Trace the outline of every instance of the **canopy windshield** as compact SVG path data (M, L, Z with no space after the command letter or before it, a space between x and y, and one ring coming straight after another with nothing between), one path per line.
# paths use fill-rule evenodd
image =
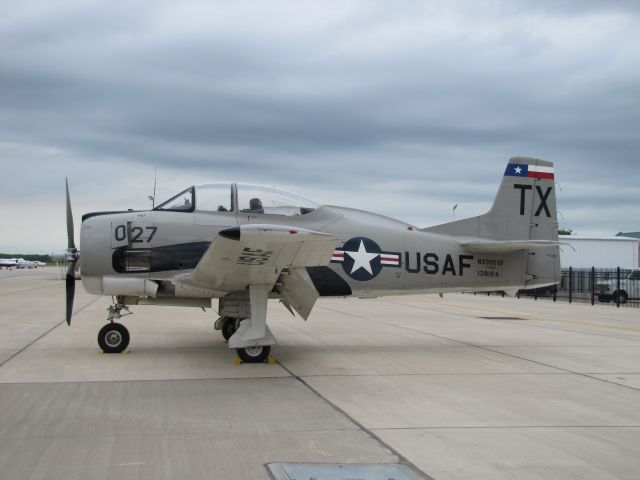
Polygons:
M289 216L306 214L316 209L320 205L295 193L273 187L249 184L237 184L237 206L235 200L235 192L234 185L230 183L209 183L188 188L159 205L154 209L165 211L188 212L200 211L205 212L234 212L258 214L284 215Z
M283 215L299 215L308 213L319 207L316 203L297 194L274 187L268 187L259 185L245 184L237 184L238 196L238 204L240 213L253 213Z
M220 183L214 183L199 185L195 187L196 210L203 211L229 212L233 210L233 194L231 183Z
M172 197L155 208L157 210L180 211L185 212L189 212L193 211L194 207L194 189L195 188L191 187Z

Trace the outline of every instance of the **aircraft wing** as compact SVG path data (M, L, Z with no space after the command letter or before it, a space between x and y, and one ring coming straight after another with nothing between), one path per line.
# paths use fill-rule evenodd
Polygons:
M555 241L530 239L530 240L497 241L493 240L473 240L466 242L462 242L461 245L468 250L476 252L484 252L488 253L495 252L495 253L538 248L554 246L560 245L560 242Z
M267 285L271 288L285 268L290 274L284 280L284 290L290 292L291 304L300 312L294 303L302 297L306 305L300 305L303 311L310 310L317 297L317 292L310 281L299 282L308 278L304 267L325 266L329 264L333 253L340 240L336 236L315 231L294 227L278 225L256 224L245 225L223 229L209 247L194 270L188 282L212 289L222 291L232 291L245 290L251 285Z

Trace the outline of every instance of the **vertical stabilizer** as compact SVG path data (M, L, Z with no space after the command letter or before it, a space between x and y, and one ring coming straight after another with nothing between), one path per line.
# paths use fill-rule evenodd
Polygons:
M523 254L527 254L527 265L524 284L530 288L557 283L560 276L557 215L555 191L555 174L553 162L524 157L513 157L508 163L492 207L487 213L483 215L428 228L423 231L450 236L460 237L461 244L476 242L476 247L484 242L488 245L492 242L512 242L507 248L512 251L516 242L523 242ZM548 241L551 245L538 248L530 248L537 240L541 244ZM490 246L495 251L499 251L499 247L494 243Z

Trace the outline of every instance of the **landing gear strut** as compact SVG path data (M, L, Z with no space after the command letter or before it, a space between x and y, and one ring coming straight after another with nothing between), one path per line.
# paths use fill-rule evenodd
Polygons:
M263 362L268 358L271 346L277 342L266 324L266 320L267 302L270 289L269 285L250 285L249 290L250 312L250 317L242 320L238 326L237 330L229 340L229 347L236 349L237 353L241 360L247 363L258 363Z
M271 347L276 341L266 323L267 303L272 285L251 284L249 288L249 295L231 295L220 299L218 312L220 316L215 323L215 328L222 331L223 336L228 342L229 348L235 349L240 360L245 363L261 363L268 359Z
M238 356L244 363L262 363L267 359L270 353L270 346L249 346L242 348L236 348ZM229 317L224 317L219 320L220 329L224 338L228 341L235 333L244 319Z

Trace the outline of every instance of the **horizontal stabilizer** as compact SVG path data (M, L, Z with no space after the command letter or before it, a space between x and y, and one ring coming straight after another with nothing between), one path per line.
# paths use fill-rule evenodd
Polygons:
M548 240L537 240L529 239L531 240L509 241L481 240L475 240L465 243L460 244L468 250L476 252L490 252L495 253L502 252L506 252L547 247L559 246L561 242Z

